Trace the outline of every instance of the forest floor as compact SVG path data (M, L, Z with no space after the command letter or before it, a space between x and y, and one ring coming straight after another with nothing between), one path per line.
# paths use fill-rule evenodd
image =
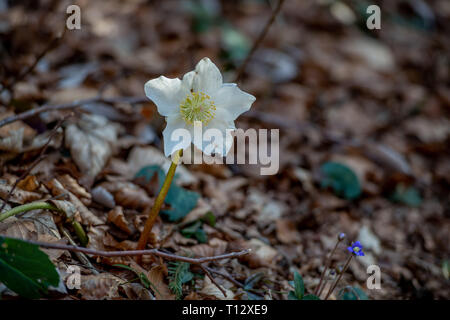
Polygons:
M332 260L332 269L343 265L348 255L347 246L358 239L364 247L365 256L354 258L331 299L342 299L341 288L358 287L371 299L449 299L450 189L450 58L450 3L446 1L382 1L382 29L372 31L366 29L364 7L361 1L320 1L286 0L277 18L247 66L238 86L257 98L251 109L236 121L237 128L280 129L279 171L274 175L260 175L261 165L181 165L177 170L177 193L197 200L195 210L186 211L186 207L166 204L165 213L157 221L151 237L151 247L191 257L213 256L251 248L251 253L239 258L209 262L208 266L229 299L286 299L295 270L303 277L307 293L313 293L319 282L325 259L336 243L338 233L347 234ZM162 75L171 78L183 76L203 57L209 57L224 73L224 79L229 82L268 19L277 1L208 1L205 7L194 1L108 1L80 1L82 29L64 31L67 1L20 1L0 12L0 78L3 88L0 94L0 120L43 105L60 105L83 99L103 97L74 109L48 112L0 126L0 206L7 200L3 211L36 200L47 200L80 222L89 237L88 249L107 250L134 250L146 219L145 210L151 207L162 179L155 178L159 168L167 169L171 161L164 157L161 132L166 124L151 101L144 99L144 82ZM53 299L224 299L222 292L198 269L148 256L138 266L132 258L90 256L89 262L68 251L45 249L64 280L70 276L69 266L81 267L81 289L63 287L49 291ZM35 210L0 221L0 235L54 243L68 243L68 234L80 246L80 241L65 217L46 210ZM381 271L381 290L369 290L366 286L368 265L378 265ZM136 273L144 273L152 286L135 280L135 273L116 264L129 265ZM356 182L332 166L338 162L357 176ZM324 164L331 165L332 187L326 187ZM9 298L14 295L0 284L0 292ZM347 196L346 191L357 189L357 196ZM10 196L11 188L26 173ZM329 275L327 286L337 275Z

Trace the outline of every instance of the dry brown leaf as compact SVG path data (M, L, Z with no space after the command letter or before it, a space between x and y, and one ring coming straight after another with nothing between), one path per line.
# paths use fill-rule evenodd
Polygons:
M215 297L216 299L223 300L234 300L235 295L234 295L233 291L230 290L222 287L226 293L226 297L219 288L214 284L212 282L209 278L205 276L203 287L200 292L203 295Z
M22 151L23 146L24 130L25 129L21 128L20 129L12 131L10 131L8 136L4 137L0 137L0 150L8 151L17 153Z
M180 252L192 252L195 256L199 257L203 257L220 255L225 253L228 245L228 242L225 241L217 238L213 238L207 243L209 244L200 244L189 247L182 247L180 248Z
M294 222L287 219L280 219L276 221L276 231L277 237L282 243L289 244L298 243L300 239L300 235L298 231Z
M74 194L64 188L60 182L56 178L47 183L47 186L51 191L54 197L63 194L67 194L69 197L69 201L75 206L77 210L80 214L83 224L99 225L104 223L104 220L103 220L92 213Z
M11 217L0 223L0 234L10 237L26 240L41 241L51 243L60 243L61 238L57 226L55 225L52 213L46 210L33 210L24 214L19 218L15 217ZM47 250L43 249L54 262L65 252L61 250Z
M144 190L136 186L136 187L132 188L130 187L126 187L114 193L114 198L117 204L127 208L130 208L140 210L144 209L153 204L153 202Z
M20 181L17 185L17 187L23 190L32 192L37 190L38 189L40 185L35 175L28 175L27 177Z
M51 130L43 133L35 137L31 141L25 140L24 145L21 152L28 152L34 150L40 149L41 148L48 143L48 146L56 149L61 147L63 135L63 128L58 128L54 134ZM49 143L48 140L52 137Z
M113 153L115 144L116 143L120 127L117 124L111 123L105 118L101 116L83 114L77 123L68 125L65 132L65 138L66 146L70 149L73 159L80 170L83 173L92 181L95 177L103 168L110 157Z
M271 266L278 261L281 257L277 250L266 244L258 239L254 238L250 240L242 243L240 242L236 245L241 250L250 248L251 252L241 258L243 261L247 261L250 268L257 268L263 266L267 267Z
M119 291L119 285L125 281L111 274L107 273L103 273L96 275L81 275L81 287L78 292L84 300L109 300L116 299L120 298Z
M86 205L90 204L91 195L84 187L80 186L76 179L75 179L71 176L67 174L58 177L58 179L65 189L71 192L83 201Z
M27 191L23 190L19 188L16 188L8 200L14 203L23 204L37 200L42 198L42 197L39 193ZM4 199L6 199L12 187L11 185L7 185L4 180L0 180L0 197Z
M143 268L137 264L134 260L130 259L127 264L132 268L138 272L142 272L146 275L148 279L156 289L154 293L157 300L174 300L175 296L171 292L168 286L164 281L165 276L163 266L154 266L148 271Z
M112 223L120 229L128 234L131 234L132 232L129 226L129 224L124 215L122 207L115 207L114 209L109 212L108 216L107 221Z
M150 291L138 283L127 283L120 286L120 287L125 293L128 298L132 300L155 300L155 298L150 292Z
M30 139L36 135L36 131L22 121L16 121L11 123L4 126L0 127L0 137L5 137L9 135L9 132L16 131L23 129L24 133L24 136L28 139ZM14 115L14 113L12 112L2 112L0 115L0 120Z
M104 182L99 185L104 188L109 192L114 195L114 198L117 205L124 207L136 209L144 209L153 204L153 202L145 190L131 182L119 181L113 182Z

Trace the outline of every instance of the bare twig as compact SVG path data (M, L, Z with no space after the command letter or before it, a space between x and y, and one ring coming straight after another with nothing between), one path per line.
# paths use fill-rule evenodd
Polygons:
M61 119L57 124L52 130L47 141L44 145L39 155L22 175L17 179L16 180L13 186L4 200L4 202L0 208L0 213L1 213L15 190L20 181L21 181L26 178L37 164L45 158L44 154L46 151L51 141L55 135L56 135L57 131L62 124L68 117L64 117L66 118Z
M19 239L16 239L23 241L45 248L49 249L66 250L76 252L80 252L97 256L109 257L132 256L152 255L160 257L167 260L177 261L181 261L196 265L218 260L238 258L249 253L251 249L214 256L198 258L191 258L167 253L157 249L138 250L118 251L104 251L92 249L76 246L59 244L42 242Z
M353 257L353 254L351 254L347 260L345 265L338 277L334 283L331 287L326 296L324 300L327 300L328 298L334 290L341 279L343 275L346 271Z
M99 273L89 260L84 253L80 252L75 252L75 254L81 263L93 272L93 274L99 274ZM68 240L71 245L76 246L76 244L74 240L72 238L68 230L67 230L63 227L61 227L61 231L62 233Z
M244 288L244 284L243 284L235 279L231 276L230 275L219 271L208 267L206 266L203 267L208 270L210 273L214 273L222 277L231 282L237 286L243 288Z
M40 107L0 120L0 127L16 121L23 120L34 116L41 113L50 111L59 110L66 110L75 109L83 105L93 103L101 102L109 104L121 103L125 103L134 104L148 102L148 98L144 97L123 97L109 98L98 96L93 98L78 100L68 103L56 105L44 105Z
M238 82L240 79L247 65L254 53L261 43L265 37L274 21L275 21L276 17L280 11L282 6L284 2L284 0L279 0L275 9L274 9L270 18L254 43L250 51L246 57L244 61L239 68L236 74L234 82Z
M227 298L227 294L225 290L216 282L214 278L206 267L201 264L199 266L203 271L209 278L214 285L221 291L225 298L226 296Z
M335 246L325 261L325 267L321 274L320 281L317 287L315 288L314 295L319 296L323 289L321 291L320 288L323 282L326 272L331 266L332 258L338 247L340 242L345 238L345 234L341 233L338 236Z

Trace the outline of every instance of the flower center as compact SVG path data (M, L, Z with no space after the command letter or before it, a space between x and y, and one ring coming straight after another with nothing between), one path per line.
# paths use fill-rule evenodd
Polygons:
M208 124L215 117L215 113L216 107L214 103L209 96L202 92L192 92L187 97L180 105L180 111L182 116L186 123L190 124L194 124L195 121L200 121L205 124Z

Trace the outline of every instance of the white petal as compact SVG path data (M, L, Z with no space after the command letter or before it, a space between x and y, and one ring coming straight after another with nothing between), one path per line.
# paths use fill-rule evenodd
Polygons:
M192 139L192 135L191 131L187 126L185 122L179 115L175 115L166 118L167 124L163 132L164 146L164 152L166 157L170 156L175 152L181 149L184 150L190 146ZM185 136L181 137L180 135L184 132ZM182 129L183 130L175 131L178 129Z
M145 85L145 92L147 97L153 101L156 105L159 113L164 116L168 116L174 114L179 110L179 106L181 102L185 99L189 92L188 89L183 86L181 80L177 78L171 79L161 76L157 79L149 80Z
M193 80L193 88L196 92L200 91L212 96L222 85L222 76L219 70L214 63L212 63L210 59L205 57L196 65L195 72L196 74Z
M232 83L223 84L213 97L217 109L216 112L216 116L225 119L230 120L234 120L241 114L249 110L252 104L256 99L254 96L247 93L239 89L236 84Z
M191 71L187 73L183 76L182 83L183 81L183 86L189 90L190 92L193 88L193 82L195 75L196 77L196 73L195 71Z
M231 133L235 128L234 121L226 121L217 119L213 119L208 125L203 127L203 138L208 129L217 129L220 134L221 138L217 140L215 138L211 143L211 140L209 139L203 141L202 145L198 145L194 138L193 142L196 147L206 154L210 156L212 153L212 151L217 153L225 157L233 144L233 138ZM214 145L214 149L212 150L208 147L212 142Z

